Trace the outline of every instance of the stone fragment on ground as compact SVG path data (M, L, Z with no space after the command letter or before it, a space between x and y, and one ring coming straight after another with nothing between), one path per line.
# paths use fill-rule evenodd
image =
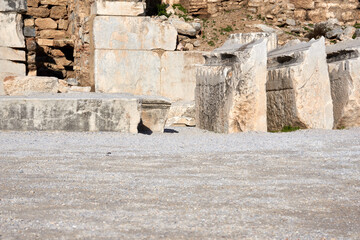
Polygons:
M141 123L139 126L138 131L144 133L160 133L164 132L164 129L171 103L169 99L162 97L146 96L142 96L141 101L140 99L141 105Z
M286 126L295 126L303 128L311 128L332 129L333 125L333 107L330 88L330 83L326 60L325 45L324 38L307 42L303 42L296 45L287 46L271 51L268 55L268 78L266 86L267 96L267 122L269 131L277 131Z
M194 27L192 24L186 22L181 20L178 18L172 18L170 17L168 21L174 26L179 34L185 35L193 37L196 36L197 32L198 32Z
M179 101L178 102L174 102L171 106L168 114L168 118L166 124L166 126L183 126L194 127L196 126L195 115L196 115L195 110L195 101L189 101L191 102L183 101Z
M206 56L206 63L198 68L196 86L196 126L200 128L220 133L228 133L252 131L267 131L266 116L266 90L265 92L266 75L267 39L263 39L244 45L234 45L231 50L228 46L214 50L212 53Z
M326 49L327 53L327 59L331 85L331 90L334 108L334 128L355 127L360 126L360 39L352 40L342 42L335 45L328 46Z
M35 93L57 93L59 89L59 81L57 78L53 77L29 76L17 76L4 74L1 78L0 81L3 82L3 86L5 95L27 95Z

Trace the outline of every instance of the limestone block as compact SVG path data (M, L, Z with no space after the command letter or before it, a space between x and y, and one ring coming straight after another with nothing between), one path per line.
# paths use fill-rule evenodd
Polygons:
M26 68L25 64L21 63L19 63L7 60L1 60L0 58L0 73L2 72L6 72L18 75L22 75L25 76L26 74Z
M27 1L25 0L1 0L0 3L0 12L16 12L20 13L28 11L27 10Z
M196 108L196 126L203 129L221 133L229 133L251 131L266 131L267 127L266 120L266 90L265 92L266 75L267 39L262 39L255 42L243 45L235 45L231 50L228 45L224 49L219 48L206 57L206 63L198 68L197 77L195 98Z
M22 18L20 14L14 13L1 13L0 11L0 46L9 47L21 48L25 48L25 40L23 35L22 24Z
M268 55L268 79L266 87L267 93L267 111L268 131L274 131L280 130L286 126L297 126L303 128L312 128L331 129L333 126L333 106L331 96L329 75L326 62L325 43L323 36L320 40L300 43L294 46L291 44L282 48L272 51Z
M96 0L92 5L91 10L91 14L93 15L104 16L138 16L145 15L146 2L136 2L114 1L110 1Z
M173 26L165 22L159 22L149 17L132 17L110 16L98 16L94 18L93 31L94 45L95 49L107 49L130 50L149 50L153 49L176 50L177 32Z
M49 18L37 18L35 21L35 25L40 29L56 29L58 25L57 24L53 19Z
M337 43L339 44L327 46L327 58L330 78L332 99L333 99L334 110L334 128L353 127L360 127L360 71L359 73L360 65L360 39Z
M71 86L69 90L69 92L91 92L91 87L87 87L75 86Z
M166 126L189 126L193 127L196 125L195 116L195 101L179 101L171 104L170 110L169 110L167 119Z
M14 49L6 47L0 47L0 59L4 60L21 61L25 61L26 59L25 55L25 51L21 50Z
M6 76L4 79L0 79L3 83L5 95L27 95L35 93L57 93L59 88L58 85L58 79L54 77L50 77L28 76Z
M124 92L140 95L160 95L160 57L157 52L149 51L138 51L116 50L95 50L94 63L95 71L94 69L95 86L96 92L115 93Z
M161 86L160 95L169 98L173 101L195 101L196 74L196 68L198 64L205 64L205 59L202 52L176 51L174 52L165 52L161 57Z
M43 94L25 97L21 96L0 96L0 130L34 131L111 131L137 133L137 127L140 121L140 103L139 98L133 96L116 94L77 93L79 94Z
M145 133L151 133L156 132L160 133L164 132L164 129L167 118L167 115L170 108L171 104L170 100L162 97L141 97L141 123L138 130Z
M176 29L178 33L183 35L192 36L192 37L196 36L197 32L197 31L191 24L179 19L174 18L170 18L169 21Z
M275 50L278 46L278 42L277 35L276 33L264 32L256 32L252 33L242 33L230 34L229 38L228 39L224 44L223 46L230 46L230 47L234 44L246 44L251 42L257 40L264 38L267 38L268 41L267 46L268 51Z

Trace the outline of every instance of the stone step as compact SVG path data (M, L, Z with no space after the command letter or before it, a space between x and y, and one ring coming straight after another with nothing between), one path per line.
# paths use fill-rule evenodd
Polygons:
M21 131L111 131L121 132L137 133L145 128L149 132L163 132L166 120L167 112L171 104L167 99L155 97L148 97L136 96L128 94L111 94L89 93L73 93L69 94L40 94L28 96L0 96L0 130ZM138 125L142 123L141 127Z
M104 16L138 16L145 15L146 2L136 2L132 1L128 2L124 1L111 1L97 0L92 4L91 9L91 14L93 15Z

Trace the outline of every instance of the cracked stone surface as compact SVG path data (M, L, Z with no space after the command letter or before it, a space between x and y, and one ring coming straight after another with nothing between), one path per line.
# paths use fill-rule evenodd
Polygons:
M340 130L302 130L290 133L260 133L216 134L194 128L176 128L167 130L165 134L141 135L114 133L0 132L0 239L199 239L360 239L360 129Z

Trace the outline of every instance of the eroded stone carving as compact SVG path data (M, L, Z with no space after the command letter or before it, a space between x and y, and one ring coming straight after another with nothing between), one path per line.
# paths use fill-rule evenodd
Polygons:
M252 43L243 45L228 45L217 49L206 57L206 63L198 68L196 87L196 123L197 127L221 133L229 133L249 131L266 131L266 94L265 90L266 78L266 68L267 40L263 39Z

